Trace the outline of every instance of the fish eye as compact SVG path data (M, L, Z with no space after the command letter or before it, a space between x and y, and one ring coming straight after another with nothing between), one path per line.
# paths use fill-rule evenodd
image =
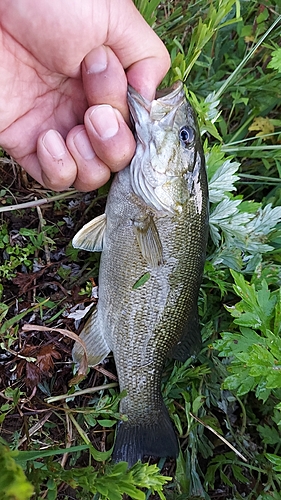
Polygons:
M189 126L182 126L179 132L179 136L180 140L186 148L190 147L193 143L195 138L195 133L193 128Z

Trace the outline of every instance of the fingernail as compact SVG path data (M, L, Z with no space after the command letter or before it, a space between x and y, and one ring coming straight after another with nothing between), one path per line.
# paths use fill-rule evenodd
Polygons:
M86 69L88 74L96 73L100 73L102 72L106 69L107 65L107 54L105 48L101 46L95 49L94 49L85 56L85 60Z
M73 141L76 148L79 154L86 160L92 160L95 156L94 150L93 149L86 132L82 130L76 134L73 138Z
M54 130L50 130L42 137L42 142L48 153L55 159L60 159L65 155L66 151L65 145L63 141L63 140L58 132Z
M103 139L107 139L115 136L119 129L119 125L116 114L114 110L111 106L107 105L101 105L94 108L89 117L92 124L97 134Z

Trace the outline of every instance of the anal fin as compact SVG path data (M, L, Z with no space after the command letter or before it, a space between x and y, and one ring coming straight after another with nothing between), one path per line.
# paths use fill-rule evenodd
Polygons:
M98 317L96 309L88 320L83 329L80 335L80 337L84 342L86 346L86 350L88 358L88 366L94 366L102 362L105 357L109 354L110 350L106 342ZM77 341L74 345L72 352L73 361L79 364L81 361L83 354L83 349L81 345Z

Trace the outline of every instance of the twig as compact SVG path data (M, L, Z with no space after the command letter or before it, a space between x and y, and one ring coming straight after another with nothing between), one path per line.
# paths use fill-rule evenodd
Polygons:
M41 420L40 420L34 425L29 429L29 437L31 436L40 430L43 426L47 420L48 420L52 413L52 411L48 411ZM24 436L19 442L18 447L19 447L27 440L27 436Z
M29 208L37 207L41 205L52 203L59 200L72 196L79 193L80 192L76 190L72 190L67 192L56 195L49 198L43 198L38 200L34 200L30 202L26 202L24 203L0 207L0 213L9 211L18 210Z
M105 376L112 380L118 381L118 380L117 376L113 374L101 366L99 365L98 365L93 368L98 372L101 373Z
M91 443L87 435L86 434L75 419L71 412L70 414L69 412L69 417L74 426L78 432L80 436L87 445L90 445Z
M44 225L45 227L46 223L43 217L41 209L38 205L36 208L37 210L39 221L39 228L43 234L44 240L44 248L45 252L46 260L47 265L49 265L51 262L49 246L46 238L46 234L44 230Z
M222 441L231 449L235 452L235 454L239 456L244 462L248 462L248 461L238 450L223 437L210 426L205 423L200 419L194 415L190 412L189 411L190 416L200 423L202 425L213 433Z
M114 382L113 383L105 384L101 386L98 386L77 391L72 394L65 394L57 396L47 398L46 401L48 404L51 403L65 399L72 398L76 397L81 395L90 394L106 389L113 388L118 386L118 383Z
M66 410L65 414L67 429L66 435L66 439L65 448L69 448L71 447L72 439L72 423L69 417L69 415L67 411ZM62 458L61 463L61 467L64 468L68 457L68 453L65 453ZM63 404L64 408L69 409L66 403Z

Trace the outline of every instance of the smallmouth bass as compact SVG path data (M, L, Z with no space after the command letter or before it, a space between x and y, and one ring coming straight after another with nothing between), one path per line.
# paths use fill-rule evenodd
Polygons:
M121 391L126 390L126 395L120 402L120 412L128 416L128 421L119 423L113 453L113 461L126 461L131 465L144 456L176 457L178 453L178 442L161 394L161 377L164 363L168 355L183 361L200 350L201 342L197 303L204 265L208 232L208 191L204 157L195 114L185 95L182 83L177 81L173 88L162 91L162 96L150 103L130 87L128 93L128 101L135 128L137 144L135 155L128 167L116 174L108 196L105 213L84 226L73 239L73 247L91 251L102 251L99 275L99 298L97 307L83 329L81 336L87 347L89 366L99 364L112 350L114 356ZM76 343L73 350L73 359L79 363L82 356L82 348Z

